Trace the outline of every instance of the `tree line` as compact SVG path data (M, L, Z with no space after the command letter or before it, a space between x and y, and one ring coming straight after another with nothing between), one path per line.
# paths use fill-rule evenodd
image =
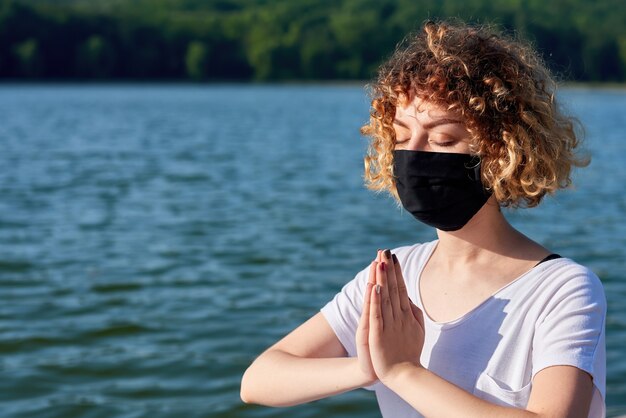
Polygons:
M388 56L403 36L419 27L425 19L456 17L471 22L495 24L505 31L517 34L535 44L551 68L563 79L578 81L618 82L626 80L626 10L620 0L444 0L38 0L0 0L0 79L106 80L110 79L133 80L313 80L370 79L380 62Z

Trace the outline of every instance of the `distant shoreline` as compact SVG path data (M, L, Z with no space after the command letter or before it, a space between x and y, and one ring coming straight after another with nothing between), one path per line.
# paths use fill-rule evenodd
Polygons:
M349 87L364 87L368 84L373 82L373 80L286 80L264 81L236 80L196 81L170 79L142 80L116 79L104 80L88 79L90 80L79 79L43 79L39 80L15 79L0 79L0 86L15 86L38 85L44 86L61 85L83 86L106 85L118 86L129 85L147 85L196 86L226 86L231 85L242 86L246 85L253 86L284 86L288 85L301 86L326 86ZM558 83L559 87L570 89L593 89L616 90L626 90L626 82L622 83L618 82L577 82L567 81Z
M559 83L560 87L571 89L593 89L616 90L626 90L626 83L608 82L603 83L597 82L565 82L563 83Z

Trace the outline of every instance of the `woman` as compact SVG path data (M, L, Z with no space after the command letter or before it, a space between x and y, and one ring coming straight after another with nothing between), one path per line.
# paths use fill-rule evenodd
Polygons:
M401 44L389 61L382 66L373 89L371 120L361 131L372 139L365 161L368 187L389 192L418 220L437 228L437 241L383 251L315 315L258 357L242 377L241 397L246 402L285 407L364 387L375 390L383 417L601 417L605 415L605 357L604 324L606 304L601 282L591 271L569 259L556 255L511 227L499 209L503 206L536 206L544 196L570 184L570 169L587 163L574 154L578 144L572 119L560 114L554 98L554 83L535 52L521 43L485 29L458 24L428 22L419 33Z

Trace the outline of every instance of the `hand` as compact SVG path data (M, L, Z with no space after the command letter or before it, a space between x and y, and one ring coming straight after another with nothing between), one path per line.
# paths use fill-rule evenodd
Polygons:
M376 283L376 269L380 260L381 252L379 249L376 259L370 265L368 282L364 294L364 300L360 319L356 334L356 348L359 368L369 383L364 386L375 383L378 379L374 370L371 359L369 347L369 328L370 306L372 290Z
M424 342L424 323L422 311L410 301L399 263L393 260L390 251L386 249L375 269L376 286L370 290L369 325L369 337L368 341L371 360L375 373L382 382L392 379L404 367L421 367L420 358Z

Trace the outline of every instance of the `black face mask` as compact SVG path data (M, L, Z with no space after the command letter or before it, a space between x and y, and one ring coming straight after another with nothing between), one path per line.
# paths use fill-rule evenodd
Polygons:
M443 231L453 231L462 228L479 210L486 203L491 193L483 188L480 176L480 161L479 157L467 154L428 152L407 150L395 150L393 155L394 159L394 172L398 194L405 209L411 213L418 220Z

